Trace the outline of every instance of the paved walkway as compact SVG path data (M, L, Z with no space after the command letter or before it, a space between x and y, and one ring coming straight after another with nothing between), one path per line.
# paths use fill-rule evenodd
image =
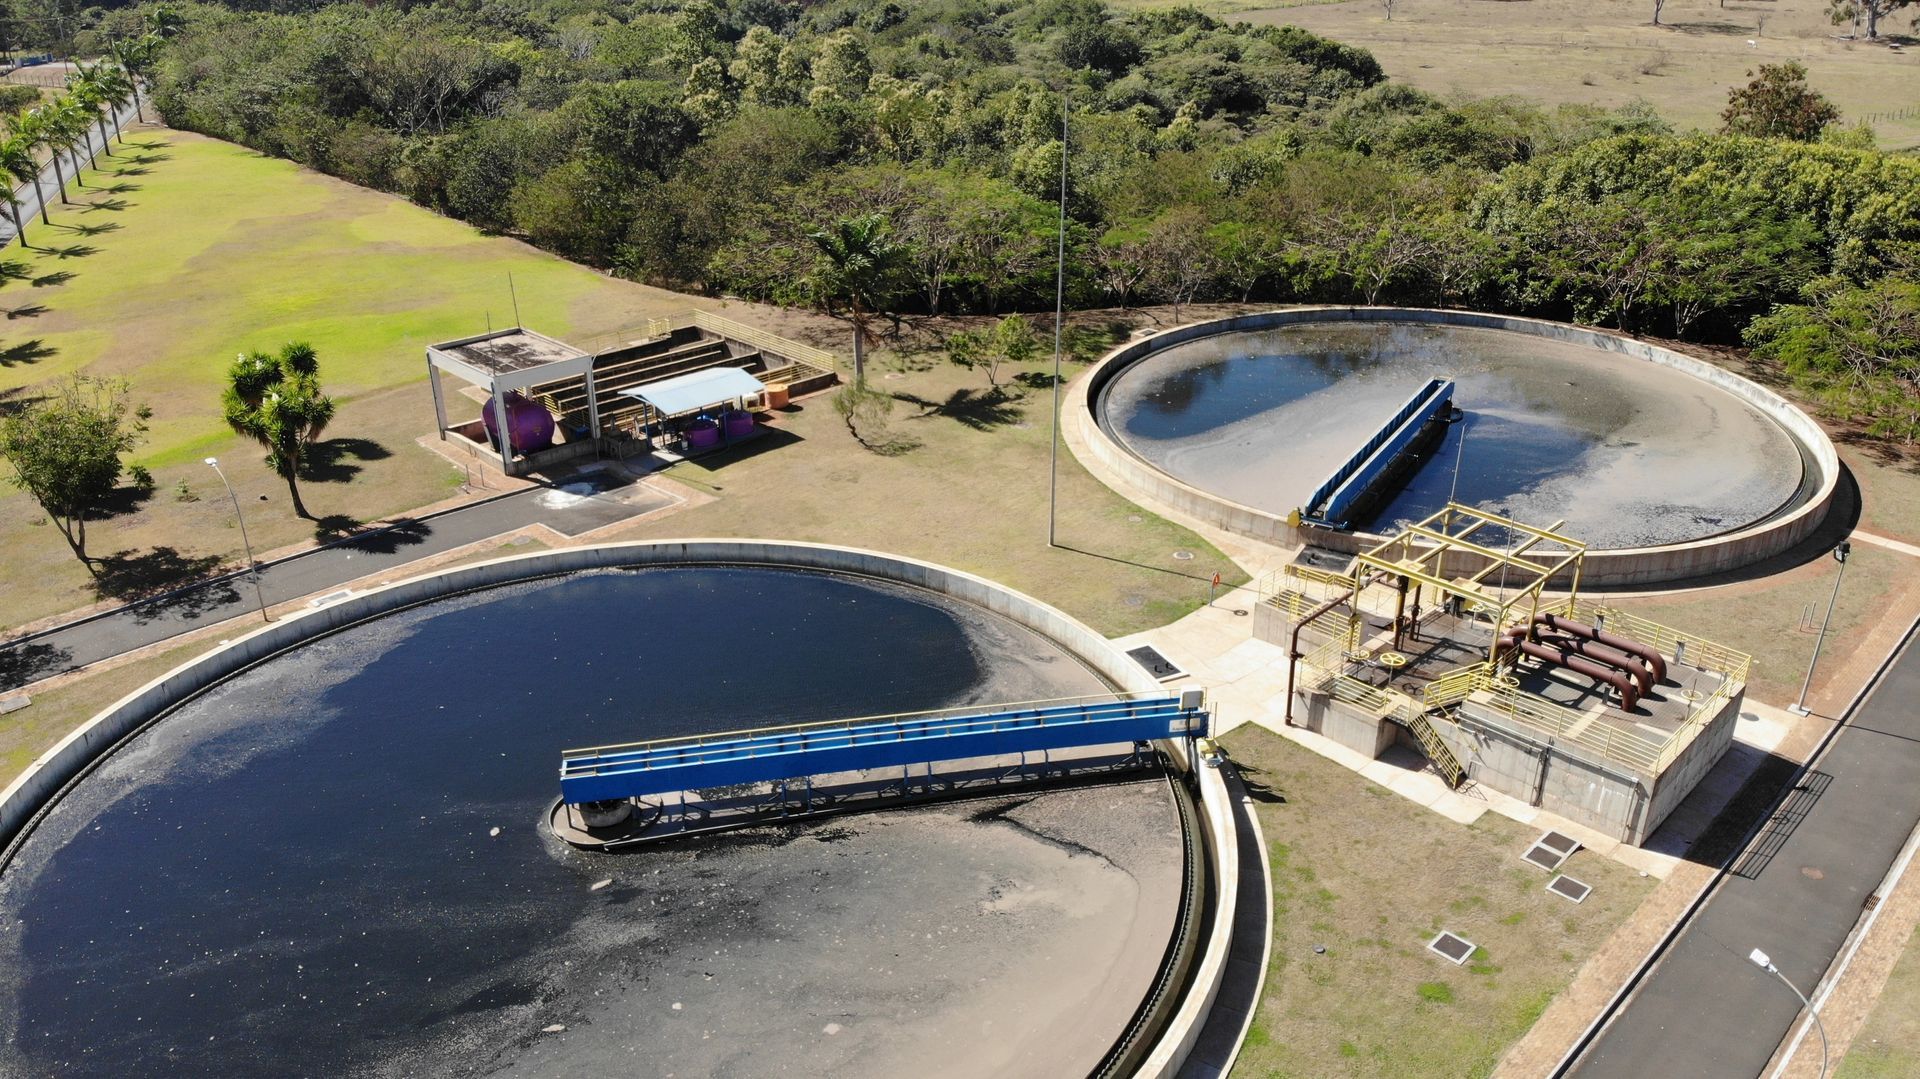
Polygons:
M1746 958L1754 947L1766 951L1784 976L1805 992L1823 978L1920 818L1920 800L1912 797L1920 778L1920 654L1909 639L1882 683L1861 703L1800 786L1811 804L1760 866L1729 875L1634 994L1632 1000L1568 1073L1583 1079L1668 1075L1746 1077L1759 1075L1803 1010L1795 995Z
M349 582L534 524L542 524L569 538L675 504L677 499L644 481L625 482L625 473L610 471L583 475L556 487L539 487L441 512L271 563L259 572L260 598L244 576L229 576L171 595L117 609L0 647L0 691L138 649L216 623L253 614L263 598L267 607L337 588Z
M60 205L60 188L53 165L49 162L34 183L16 186L14 198L19 201L21 218L28 220L28 238L30 242L44 243L44 235L35 229L43 206L56 213ZM9 212L0 212L0 248L12 242L18 234ZM79 150L82 159L94 148L106 149L96 125L89 128L86 144ZM137 121L133 104L129 102L119 108L120 126L125 127ZM72 162L63 153L61 171L70 185L74 181ZM108 126L110 134L114 123L109 118Z

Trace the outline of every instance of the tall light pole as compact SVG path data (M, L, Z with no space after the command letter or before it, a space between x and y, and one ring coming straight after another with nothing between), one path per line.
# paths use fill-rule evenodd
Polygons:
M1061 407L1060 403L1064 296L1064 245L1066 218L1068 131L1068 96L1062 93L1061 159L1057 229L1056 304L1054 323L1054 363L1052 393L1052 435L1050 447L1048 546L1056 546L1057 461L1060 438Z
M1827 610L1817 637L1815 646L1798 700L1789 710L1804 717L1811 711L1804 704L1833 612L1844 573L1844 569L1850 550L1850 543L1843 540L1832 552L1834 559L1840 564Z
M1748 957L1751 962L1777 977L1784 984L1798 997L1808 1014L1813 1020L1821 1041L1822 1054L1818 1079L1824 1079L1828 1068L1828 1043L1823 1024L1817 1012L1809 999L1773 965L1768 954L1755 947Z
M240 505L232 485L220 468L216 457L209 457L204 460L221 478L229 494L243 537L243 543L247 555L249 575L252 581L260 611L264 621L271 622L265 605L258 578L258 569L255 561Z

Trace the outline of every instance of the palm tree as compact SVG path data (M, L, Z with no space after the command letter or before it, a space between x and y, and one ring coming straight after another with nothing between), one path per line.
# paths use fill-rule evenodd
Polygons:
M100 136L98 147L94 145L90 135L85 140L89 153L89 165L97 168L97 154L102 149L107 149L110 155L109 134L107 128L107 113L111 111L116 103L101 75L107 70L104 64L96 64L91 67L81 67L78 72L69 82L69 96L92 114L93 125Z
M815 272L807 283L817 305L828 310L836 300L844 299L849 303L853 332L855 385L864 385L864 349L868 313L878 307L901 256L901 248L888 235L886 219L877 213L839 220L832 228L809 234L821 254Z
M54 101L51 106L55 123L60 133L61 142L69 156L76 186L84 188L80 155L82 147L91 148L91 132L94 110L70 93Z
M317 375L317 357L310 345L296 342L285 345L277 355L260 352L240 355L230 368L222 403L226 420L235 432L252 438L267 450L267 461L274 471L286 480L296 514L303 519L313 519L301 500L296 477L305 451L317 441L334 414L334 402L322 392Z
M156 36L150 34L140 38L117 41L109 47L109 54L118 66L132 95L136 108L136 121L144 120L144 107L140 94L140 79L152 57L159 40Z
M119 114L120 106L137 92L129 75L123 69L103 63L93 69L94 76L106 104L106 113L112 116L114 134L124 144L124 137ZM105 138L103 128L103 143Z
M16 132L0 140L0 173L24 183L36 183L40 170L40 165L33 151L34 143L32 139ZM22 247L28 246L21 209L14 186L10 182L5 184L4 198L9 207Z
M56 132L47 105L21 114L13 123L13 133L26 141L33 147L50 149L56 145L59 136ZM64 176L57 153L50 153L62 202L68 202L64 184ZM38 199L43 224L50 224L46 200L42 196ZM23 177L23 182L35 183L37 189L39 168L36 164L35 174L32 178Z

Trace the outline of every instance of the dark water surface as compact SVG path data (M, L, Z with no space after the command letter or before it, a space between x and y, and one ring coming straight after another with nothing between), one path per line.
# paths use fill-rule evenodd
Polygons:
M828 1035L780 979L798 984L836 940L875 933L892 954L911 895L950 892L967 909L999 874L1076 895L1115 890L1128 867L1084 859L1054 880L1066 856L1014 829L968 830L966 809L901 812L618 856L573 852L538 828L565 747L785 722L1098 692L1102 683L1048 641L983 612L908 588L822 574L754 568L685 568L598 572L502 588L401 612L297 649L223 683L132 740L56 806L0 874L0 1069L4 1074L470 1074L495 1071L574 1072L586 1061L639 1074L766 1074L770 1050L787 1062L834 1068L888 1059L885 1040L859 1039L850 1013ZM1030 920L998 937L970 935L950 969L980 980L1049 977L992 950L1052 924ZM928 1007L897 1019L937 1026L941 1007L992 1008L939 978L913 978ZM1137 791L1085 809L1091 821L1125 801L1164 846L1172 809ZM896 1005L913 995L874 969L865 976ZM1051 810L1071 833L1075 801ZM1064 900L1039 907L1058 921L1069 917Z
M1362 529L1386 533L1442 508L1457 485L1457 500L1541 526L1565 519L1564 531L1600 549L1680 542L1734 530L1776 511L1795 496L1803 472L1798 448L1784 430L1747 404L1684 373L1599 350L1514 332L1412 324L1364 323L1301 326L1204 338L1149 356L1113 378L1099 403L1101 421L1127 448L1176 478L1234 501L1280 515L1294 509L1431 377L1453 378L1456 404L1465 414L1398 493Z

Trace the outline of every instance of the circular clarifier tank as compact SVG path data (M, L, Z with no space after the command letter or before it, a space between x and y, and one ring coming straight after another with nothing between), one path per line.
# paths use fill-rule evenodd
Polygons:
M759 827L615 854L572 849L543 828L563 748L776 724L1105 692L1110 685L1061 644L977 606L907 584L789 567L701 565L598 570L491 587L388 612L284 650L180 700L73 782L15 842L0 873L0 1071L9 1074L926 1074L1086 1074L1113 1047L1156 979L1182 906L1183 825L1168 781L1159 775Z
M1142 465L1175 483L1144 476L1132 485L1229 528L1287 538L1342 544L1324 531L1286 536L1277 527L1432 378L1453 380L1454 421L1424 447L1364 517L1349 523L1357 536L1390 534L1456 501L1564 533L1603 553L1694 547L1794 517L1787 544L1805 533L1810 505L1830 497L1836 462L1823 434L1798 409L1746 380L1652 345L1556 324L1462 313L1378 309L1308 309L1180 328L1119 350L1089 380L1087 403L1097 427L1086 438L1108 440L1123 452L1107 460L1122 471ZM1667 568L1698 572L1702 561L1690 554ZM1746 549L1728 557L1749 559L1777 551Z

